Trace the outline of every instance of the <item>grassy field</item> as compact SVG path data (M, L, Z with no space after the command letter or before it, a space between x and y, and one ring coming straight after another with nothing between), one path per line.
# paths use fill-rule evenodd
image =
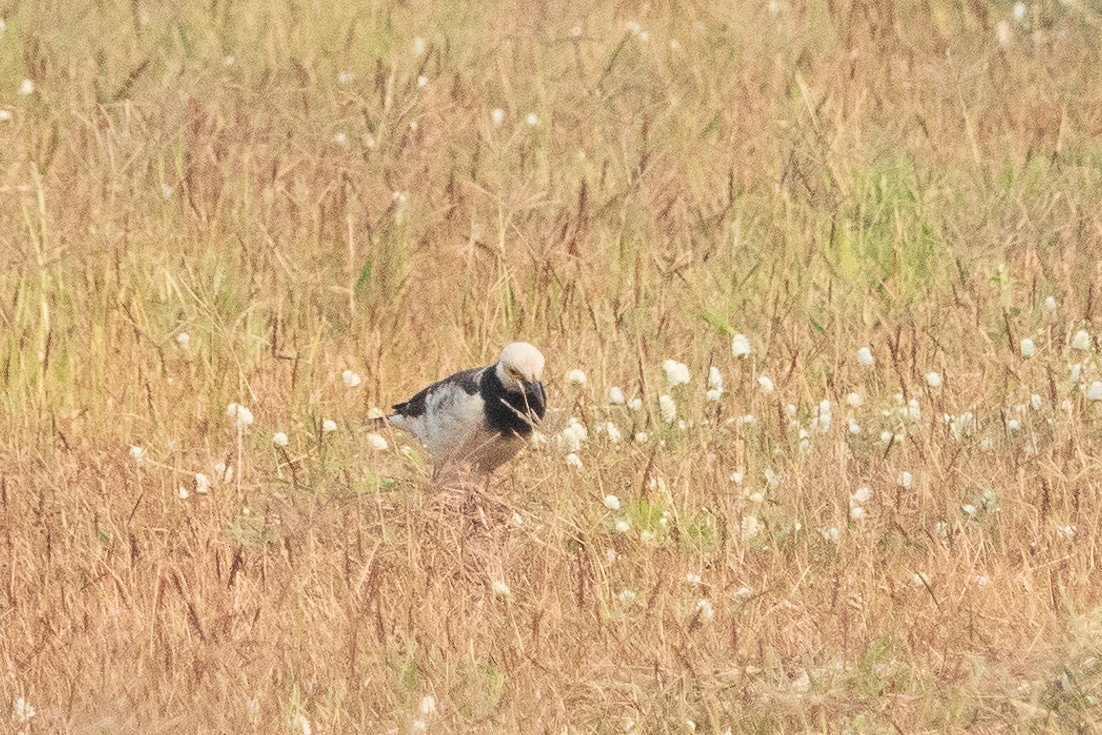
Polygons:
M282 0L195 3L25 0L0 6L0 690L0 733L747 733L1096 732L1102 725L1102 357L1102 6L1078 0L1025 3L760 0L733 4L347 3ZM434 490L425 453L411 439L385 430L386 449L364 428L371 414L454 370L489 362L512 339L533 341L547 354L550 413L542 437L477 493ZM240 431L226 412L234 401L256 418ZM613 386L638 405L610 404Z

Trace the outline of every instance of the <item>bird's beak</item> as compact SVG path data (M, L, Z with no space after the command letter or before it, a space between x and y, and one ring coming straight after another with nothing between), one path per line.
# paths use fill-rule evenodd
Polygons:
M521 381L522 388L525 394L530 411L540 412L546 405L546 398L544 388L541 382L535 381Z

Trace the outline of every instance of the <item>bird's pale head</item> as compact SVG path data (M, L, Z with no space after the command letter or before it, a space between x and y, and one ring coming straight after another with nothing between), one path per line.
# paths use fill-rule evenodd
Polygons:
M498 377L506 388L511 391L522 391L526 386L533 386L541 382L545 363L545 359L541 352L531 344L523 342L516 342L507 345L503 350L496 369Z

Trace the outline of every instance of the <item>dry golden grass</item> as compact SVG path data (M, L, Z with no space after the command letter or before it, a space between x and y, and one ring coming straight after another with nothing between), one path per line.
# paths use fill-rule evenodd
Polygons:
M688 732L1095 731L1102 680L1101 419L1086 390L1102 377L1099 350L1072 347L1078 329L1098 337L1102 235L1102 18L1095 4L1039 0L1017 20L1011 3L757 2L729 6L510 3L338 6L322 2L29 2L8 4L0 66L0 254L0 731L32 733ZM486 362L514 337L536 342L548 357L549 441L524 453L484 489L434 492L421 450L394 434L386 451L371 450L362 428L368 413L455 369ZM560 431L572 415L589 428L578 468L567 466ZM660 365L668 357L688 363L693 381L670 390ZM231 400L251 408L257 421L238 436L225 412ZM606 403L612 385L644 401L640 411ZM721 401L704 400L711 365L726 378ZM662 420L658 397L675 397L682 424ZM870 487L862 518L850 519L851 494ZM733 334L748 334L754 353L732 357ZM832 402L829 432L814 422L821 400ZM354 390L341 384L345 368L365 376ZM564 379L576 367L590 376L583 388ZM870 346L876 365L858 365L859 347Z

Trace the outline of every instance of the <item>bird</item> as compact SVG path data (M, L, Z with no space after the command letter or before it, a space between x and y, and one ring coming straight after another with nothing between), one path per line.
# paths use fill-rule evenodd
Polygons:
M505 345L496 364L460 371L428 386L407 400L393 405L391 414L376 421L376 426L387 424L413 434L426 446L433 459L433 479L437 482L463 475L487 476L518 453L546 413L547 403L542 377L546 359L535 346L525 342L515 342Z

